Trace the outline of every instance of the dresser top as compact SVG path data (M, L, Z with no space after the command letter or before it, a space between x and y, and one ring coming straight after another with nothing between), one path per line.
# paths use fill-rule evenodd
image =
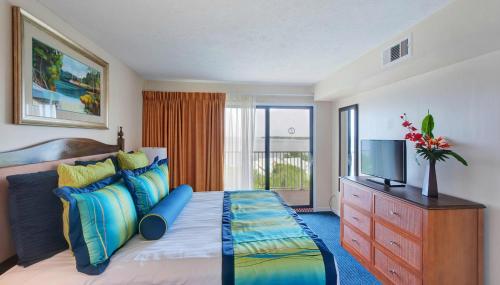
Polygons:
M445 194L439 193L439 197L435 198L428 197L421 195L421 188L408 185L401 187L390 187L370 181L369 179L374 177L366 176L346 176L342 178L365 186L388 195L412 204L421 208L430 210L437 209L465 209L486 208L482 204L463 199Z

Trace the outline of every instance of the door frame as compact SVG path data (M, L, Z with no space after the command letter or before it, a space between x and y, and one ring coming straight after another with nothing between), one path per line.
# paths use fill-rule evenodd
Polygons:
M315 160L314 151L314 106L308 105L300 106L294 105L290 106L284 105L262 105L256 105L256 109L265 109L265 177L265 190L270 191L270 109L296 109L309 110L309 128L310 142L309 151L311 156L310 159L309 172L310 170L310 183L309 204L303 205L294 205L290 207L295 208L312 208L314 204L313 202L314 198L314 164Z
M354 132L353 137L354 135L354 156L353 161L354 175L357 176L359 175L359 111L358 104L355 104L343 107L338 109L338 127L339 139L338 166L339 166L338 170L339 182L341 175L341 169L342 167L340 158L342 154L342 150L340 146L343 139L341 130L342 126L341 117L342 112L347 111L354 110L355 112ZM339 187L337 188L340 193L340 183L338 183ZM351 133L350 129L348 131L348 137ZM348 121L350 125L350 117L348 117ZM350 146L350 140L347 145Z

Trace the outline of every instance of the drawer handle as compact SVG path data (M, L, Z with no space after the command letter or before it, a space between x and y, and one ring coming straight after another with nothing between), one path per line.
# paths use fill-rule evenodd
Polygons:
M400 216L400 214L394 211L390 211L390 214L398 217Z
M390 268L389 273L396 276L399 276L396 270L392 269L391 270Z
M359 218L354 216L351 218L356 221L359 221Z
M352 194L353 197L359 198L359 195L355 194Z
M399 247L401 246L396 242L391 240L390 242L389 240L389 244Z
M353 243L358 244L359 246L359 244L358 240L357 240L353 238L354 239L351 239Z

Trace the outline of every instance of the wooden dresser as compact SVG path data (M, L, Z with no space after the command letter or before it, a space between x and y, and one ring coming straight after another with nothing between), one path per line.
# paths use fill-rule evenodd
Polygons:
M440 193L439 198L429 198L421 195L421 189L409 186L390 188L370 181L365 177L357 176L355 177L344 177L340 179L341 195L341 245L380 280L385 284L409 284L466 285L483 284L483 209L484 205Z

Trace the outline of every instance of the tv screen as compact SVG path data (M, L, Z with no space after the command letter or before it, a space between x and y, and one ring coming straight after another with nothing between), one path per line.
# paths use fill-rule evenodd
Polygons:
M403 140L361 140L361 172L364 174L394 181L404 183L406 183L406 142Z

